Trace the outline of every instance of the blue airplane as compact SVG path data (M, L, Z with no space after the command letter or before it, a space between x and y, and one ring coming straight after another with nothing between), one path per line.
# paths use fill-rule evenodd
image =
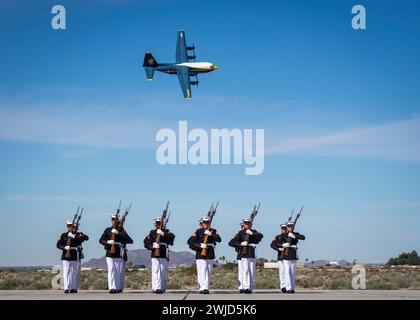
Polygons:
M195 46L186 46L185 32L182 30L178 31L176 49L176 63L158 63L149 51L145 54L143 66L146 73L147 80L153 80L154 72L157 71L169 74L176 74L178 78L183 94L186 99L191 99L191 85L195 85L198 87L199 82L197 75L200 73L207 73L218 69L217 66L209 62L195 62L196 56L195 53ZM192 51L194 55L189 55L187 51ZM195 77L194 82L189 78ZM195 61L191 62L191 60Z

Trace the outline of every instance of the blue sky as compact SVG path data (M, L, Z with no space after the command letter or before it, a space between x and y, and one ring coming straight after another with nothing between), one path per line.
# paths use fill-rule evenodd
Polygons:
M240 219L248 214L255 203L263 202L254 226L266 235L258 250L259 257L275 258L269 244L293 207L306 206L298 229L308 237L300 246L300 259L341 259L382 262L402 251L419 250L420 170L420 107L419 62L420 6L414 0L399 4L393 1L363 1L367 11L367 30L357 32L351 28L351 1L211 1L106 1L60 1L67 9L67 31L54 31L51 27L51 8L55 2L24 1L2 2L0 6L0 179L0 219L3 230L0 234L0 265L39 265L59 263L59 252L54 248L57 237L64 229L64 223L79 205L86 207L81 228L92 237L85 247L87 259L104 254L98 240L119 200L134 204L126 225L135 242L132 248L142 247L142 241L167 200L171 200L172 216L170 226L177 236L174 250L188 250L186 240L213 200L222 202L213 225L220 230L223 241L216 255L235 256L227 243L237 230ZM155 159L157 130L165 127L177 129L179 120L187 120L190 128L265 128L265 171L261 176L244 176L244 166L160 166ZM173 62L175 54L176 32L185 28L188 43L196 43L198 60L214 62L221 69L200 77L200 88L193 88L193 101L184 101L176 77L159 74L149 84L141 67L144 52L151 51L159 62Z

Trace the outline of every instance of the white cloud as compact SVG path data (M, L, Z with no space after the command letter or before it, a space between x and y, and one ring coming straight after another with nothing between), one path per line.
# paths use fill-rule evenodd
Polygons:
M112 103L100 98L96 103L81 103L75 99L55 105L51 103L32 105L18 104L18 107L0 101L0 139L81 147L81 150L71 150L62 152L62 157L92 157L103 149L113 148L126 149L152 149L156 146L155 135L158 130L165 127L176 128L179 120L193 118L192 127L203 126L227 126L227 122L221 123L212 119L209 106L220 105L240 107L241 102L219 98L214 101L210 98L205 104L195 105L187 112L183 106L163 95L156 97L139 97L138 101L132 100L133 108L126 104ZM322 155L346 157L361 157L413 161L420 161L420 116L409 119L362 127L355 127L322 134L310 134L310 132L318 132L323 123L308 124L308 120L299 120L287 125L283 124L280 128L281 132L293 132L295 128L305 124L305 135L271 133L272 124L267 123L267 127L257 125L265 129L266 155L298 154L303 155ZM250 104L245 104L244 108L249 110ZM158 119L156 122L149 119ZM204 123L203 116L207 119ZM202 114L204 108L206 114Z
M308 154L356 157L383 158L397 160L420 161L420 117L415 117L411 119L392 122L368 127L348 129L334 132L322 135L281 137L271 136L268 140L270 141L266 147L266 154L276 155L287 154Z
M94 107L82 108L71 104L63 107L41 106L19 107L6 107L0 104L0 139L28 142L57 144L58 145L81 146L101 148L114 148L129 149L150 148L154 142L154 134L160 126L145 118L118 117L118 112L111 112L107 109ZM73 154L67 154L63 156L81 156Z

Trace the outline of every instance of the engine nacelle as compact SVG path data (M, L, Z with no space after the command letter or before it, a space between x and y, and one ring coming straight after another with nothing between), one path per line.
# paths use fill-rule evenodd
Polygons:
M196 55L191 55L193 56L188 55L188 59L191 60L195 60L196 59Z
M199 81L190 81L190 84L193 85L197 86L198 88Z
M195 45L194 44L191 46L187 46L186 49L189 50L195 50Z

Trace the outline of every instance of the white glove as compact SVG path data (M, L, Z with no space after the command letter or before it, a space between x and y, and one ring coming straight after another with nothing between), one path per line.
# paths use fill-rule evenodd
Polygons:
M297 237L291 232L289 232L288 235L288 237L295 239Z
M248 245L248 241L243 241L242 243L241 241L241 246L247 246Z
M246 232L247 234L252 235L253 235L253 232L249 229L247 229Z
M74 234L70 232L68 233L68 237L69 237L74 239L76 235L77 234Z
M210 230L205 230L204 234L210 236L212 233Z
M283 251L285 249L283 248L278 248L278 251Z
M64 249L68 251L69 250L72 248L69 246L65 246Z
M118 233L119 233L117 229L112 229L111 232L112 233L116 235L118 235Z
M157 234L161 234L159 235L164 236L164 232L160 229L157 229Z
M116 244L115 243L115 241L113 240L109 240L108 239L107 244L112 245Z
M204 249L207 248L207 244L203 243L201 243L200 246L200 248Z
M287 248L291 245L289 243L285 243L281 246L284 248Z
M159 249L160 248L160 244L155 242L153 244L153 249Z

